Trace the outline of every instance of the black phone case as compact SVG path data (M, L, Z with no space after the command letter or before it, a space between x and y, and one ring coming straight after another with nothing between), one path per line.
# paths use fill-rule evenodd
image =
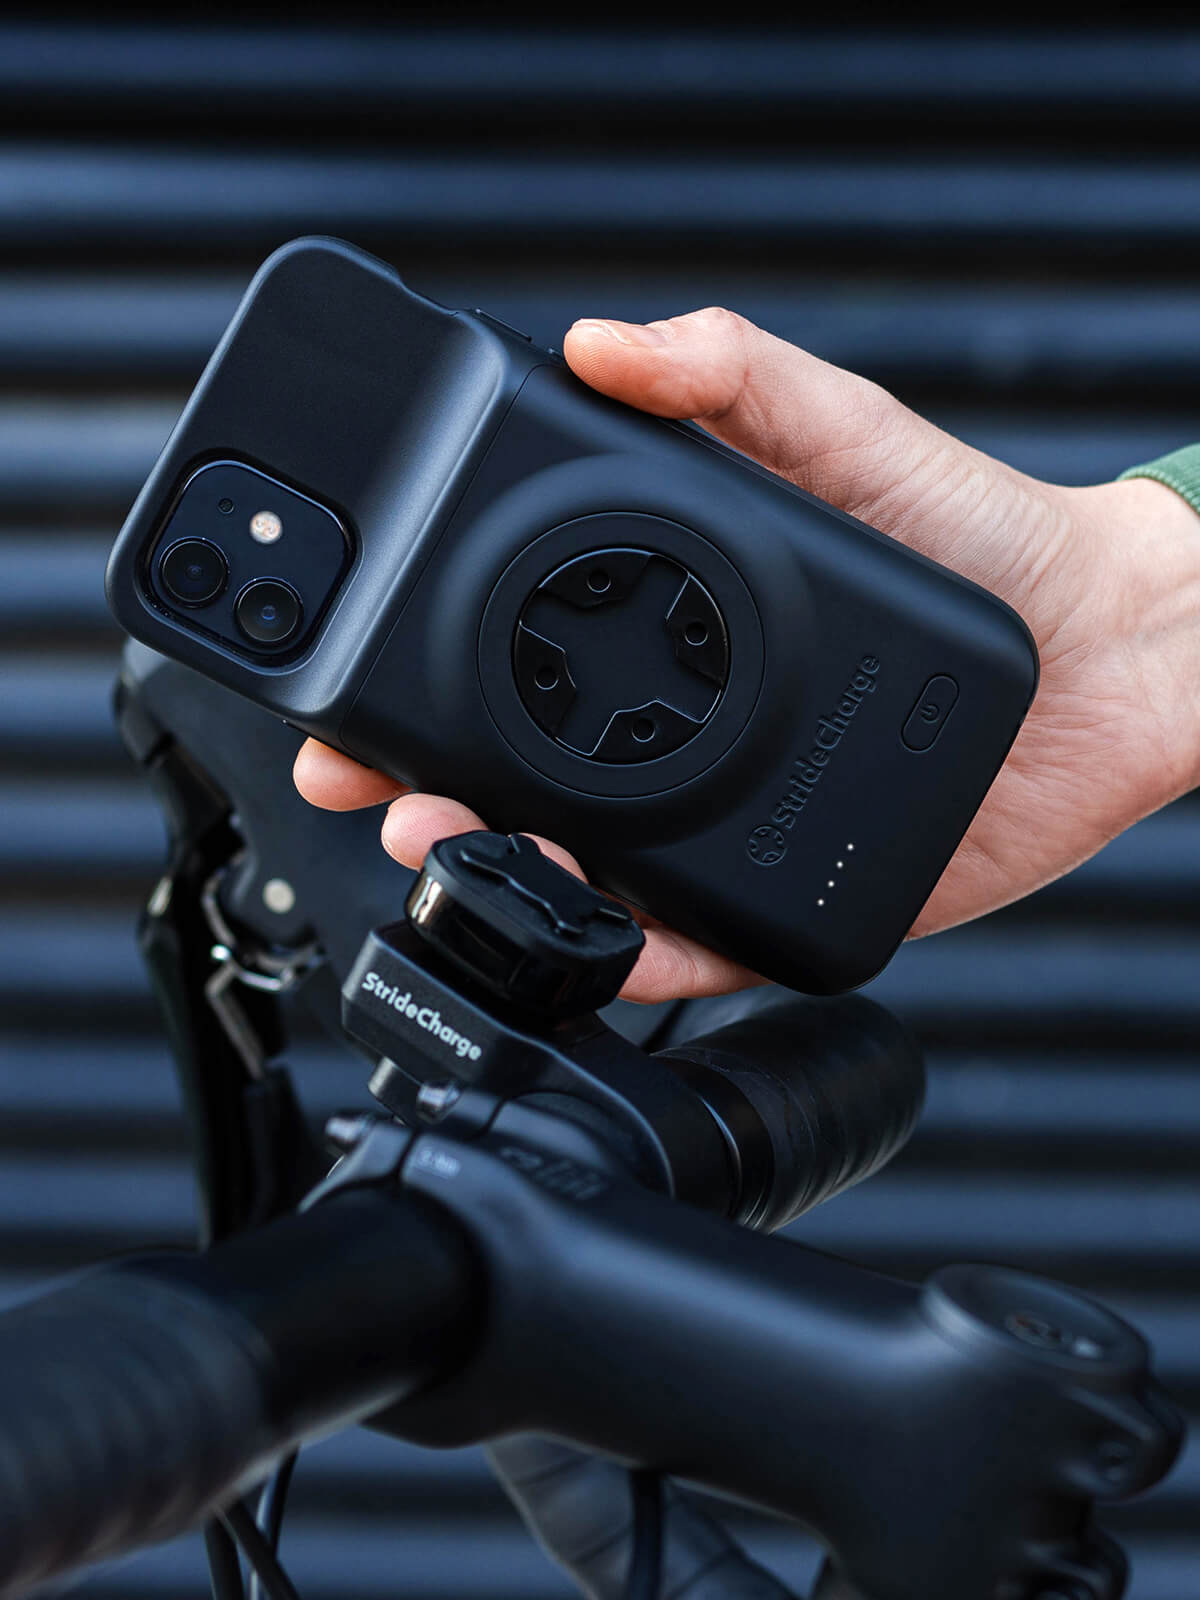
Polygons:
M597 883L775 981L816 994L862 984L887 962L938 880L1008 752L1037 686L1037 652L1021 619L992 595L762 470L688 425L663 422L602 398L573 377L559 358L485 313L448 310L409 291L390 267L339 241L310 238L283 247L259 271L130 514L108 564L108 600L126 630L364 762L473 806L491 828L541 833L571 848ZM227 597L206 610L172 606L160 583L163 548L187 507L188 533L228 545L238 584L256 562L270 575L272 552L230 543L202 485L225 482L248 466L286 485L291 500L332 511L340 534L323 538L322 594L293 650L256 650L234 639ZM287 550L293 573L308 559L299 533Z

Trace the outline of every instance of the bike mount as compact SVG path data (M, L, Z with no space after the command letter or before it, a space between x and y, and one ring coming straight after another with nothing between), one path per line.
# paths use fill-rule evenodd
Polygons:
M886 1134L853 1177L880 1166L909 1133L918 1101L898 1026L864 1001L769 1003L744 1031L651 1056L596 1017L635 960L642 936L629 914L549 863L529 842L480 833L440 843L408 889L402 922L378 916L382 870L373 821L340 831L336 846L312 845L319 816L285 793L295 737L255 708L135 646L118 694L122 734L158 789L171 829L170 863L144 917L142 943L166 1016L194 1129L208 1240L357 1184L398 1184L425 1192L467 1227L501 1292L484 1347L459 1379L393 1409L375 1424L423 1444L449 1445L542 1430L606 1455L662 1467L815 1527L837 1554L818 1585L819 1600L868 1600L917 1592L970 1600L1119 1600L1126 1576L1120 1550L1091 1526L1090 1503L1139 1491L1165 1474L1179 1446L1179 1422L1153 1382L1140 1336L1097 1304L1047 1281L993 1267L945 1267L921 1289L761 1235L844 1186L844 1162L821 1156L822 1136L853 1112L857 1050L862 1094L890 1061L901 1063ZM329 1025L340 978L343 1029L376 1065L369 1085L382 1113L336 1118L326 1131L340 1158L330 1175L281 1065L285 1002L299 996ZM726 1250L758 1283L755 1317L731 1320L712 1300L713 1249ZM790 1422L785 1436L760 1438L749 1461L737 1431L764 1373L785 1374L773 1408ZM643 1366L672 1380L630 1402L605 1354L623 1343L639 1349ZM295 898L263 938L268 839ZM788 1077L799 1025L821 1041L825 1075ZM651 1240L678 1266L669 1284L644 1271ZM250 723L258 762L240 761L230 715ZM375 930L352 956L348 924L363 913ZM748 1040L771 1060L762 1070L747 1063ZM639 1415L637 1438L613 1420ZM866 1432L846 1431L846 1418L870 1419ZM674 1339L685 1308L688 1338Z

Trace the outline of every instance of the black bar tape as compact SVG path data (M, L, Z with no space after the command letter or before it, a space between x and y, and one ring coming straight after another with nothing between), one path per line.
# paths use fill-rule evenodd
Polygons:
M0 1595L7 1599L71 1567L110 1557L137 1545L170 1537L193 1523L208 1508L226 1499L250 1468L263 1465L269 1442L262 1373L269 1356L250 1329L191 1295L128 1269L103 1269L0 1317Z
M744 1014L708 1033L657 1053L658 1058L673 1064L704 1095L704 1073L724 1080L752 1107L768 1149L764 1163L770 1177L752 1220L757 1228L778 1228L878 1170L903 1146L916 1123L924 1098L924 1068L920 1050L900 1022L883 1008L858 995L825 1001L768 990L761 1005L746 1007ZM744 1166L753 1165L752 1139L741 1153Z

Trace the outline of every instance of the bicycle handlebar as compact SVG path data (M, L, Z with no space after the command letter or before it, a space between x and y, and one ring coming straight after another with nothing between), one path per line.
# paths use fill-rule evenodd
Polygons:
M468 1143L379 1123L354 1157L363 1184L197 1257L161 1257L109 1267L0 1319L3 1517L0 1594L6 1600L70 1567L176 1533L245 1486L279 1453L358 1419L429 1445L457 1444L540 1430L604 1454L661 1468L805 1523L831 1545L849 1593L872 1600L904 1600L917 1586L961 1600L990 1600L1002 1578L1033 1594L1046 1574L1108 1600L1121 1593L1121 1568L1089 1525L1089 1502L1143 1488L1166 1470L1178 1445L1178 1424L1148 1376L1143 1342L1103 1308L1035 1278L983 1268L946 1269L921 1289L752 1232L533 1147L497 1120L491 1132Z
M182 1530L199 1508L230 1492L249 1464L266 1457L270 1438L256 1355L237 1328L214 1307L140 1275L116 1273L74 1285L0 1318L0 1412L0 1594L18 1594L67 1568L119 1552L132 1535L149 1542Z
M17 1596L55 1575L179 1533L264 1473L272 1458L301 1440L348 1424L409 1392L458 1357L480 1283L459 1228L426 1199L399 1191L349 1191L309 1214L287 1218L202 1256L146 1257L106 1266L0 1317L0 1597Z
M774 1001L682 1044L658 1051L653 1059L664 1061L702 1097L724 1133L736 1170L737 1218L761 1230L777 1229L864 1179L888 1163L909 1138L923 1105L925 1080L921 1050L896 1017L861 995L822 1000L781 992Z

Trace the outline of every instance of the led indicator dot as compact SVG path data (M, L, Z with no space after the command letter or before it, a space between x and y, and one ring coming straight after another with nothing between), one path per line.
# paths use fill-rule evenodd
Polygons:
M840 860L836 864L838 869L844 869L844 861Z
M831 888L835 886L835 880L828 880L827 887Z
M823 907L825 903L824 898L819 898L817 902L818 907Z
M848 843L846 847L847 852L853 852L856 846L852 843Z

